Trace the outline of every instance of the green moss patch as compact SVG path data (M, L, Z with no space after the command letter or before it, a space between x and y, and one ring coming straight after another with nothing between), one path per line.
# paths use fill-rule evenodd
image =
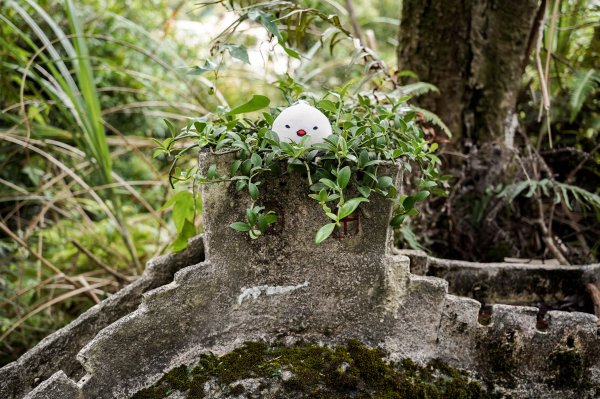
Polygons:
M566 387L570 388L577 387L581 382L584 371L584 366L581 354L575 348L564 348L564 349L554 351L550 357L550 362L551 368L554 373L553 384L559 388Z
M310 343L302 343L292 346L271 346L263 342L247 342L241 347L220 357L210 354L202 355L199 362L190 367L180 366L169 372L154 385L137 393L133 398L142 399L164 398L175 391L188 392L188 398L205 398L204 386L207 381L216 382L226 396L236 396L244 394L246 390L238 381L257 377L261 382L261 390L277 386L282 398L376 398L387 399L426 398L430 399L441 398L472 399L493 397L479 384L469 380L465 373L438 361L432 361L424 368L407 359L399 362L386 361L383 351L371 348L353 339L346 344L331 348Z

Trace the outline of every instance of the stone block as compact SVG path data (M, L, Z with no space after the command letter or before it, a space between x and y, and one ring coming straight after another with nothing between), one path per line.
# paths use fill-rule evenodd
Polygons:
M81 393L77 385L70 379L62 371L58 371L25 396L25 399L82 399Z

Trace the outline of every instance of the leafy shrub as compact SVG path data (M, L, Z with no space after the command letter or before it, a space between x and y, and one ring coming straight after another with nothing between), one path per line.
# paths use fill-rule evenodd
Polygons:
M287 161L287 171L305 173L311 192L310 197L320 204L324 213L331 221L316 232L315 239L317 244L328 238L343 219L353 214L361 203L368 201L371 195L384 195L396 204L395 214L391 222L398 227L406 217L416 214L415 204L429 196L431 191L440 191L439 158L433 153L438 145L430 145L425 139L413 109L406 104L407 97L387 96L380 98L362 95L346 98L349 85L336 91L330 91L323 97L319 98L306 94L287 92L288 96L308 100L328 117L333 126L333 133L323 143L307 146L308 136L297 142L284 142L270 129L281 108L272 108L257 119L239 118L239 114L263 109L271 102L267 97L256 95L248 102L231 110L221 109L218 113L194 119L180 132L161 142L155 153L174 157L172 180L181 181L193 180L201 185L234 180L237 191L247 191L252 201L246 213L248 219L231 224L232 229L248 233L252 239L265 234L269 225L277 221L277 215L260 204L260 189L269 173L277 172L281 161ZM239 157L231 166L229 176L218 175L216 165L211 165L206 175L199 175L195 169L181 170L176 168L177 162L193 148L208 149L214 151L233 150ZM381 174L380 167L384 162L400 162L407 172L417 172L421 178L417 191L408 195L400 192L391 177ZM188 234L183 223L180 232L182 240L188 239ZM352 186L360 195L350 198L348 193ZM192 143L179 149L176 144L184 140ZM182 207L188 207L195 202L189 200L180 202ZM180 250L182 241L178 241L175 248ZM177 208L173 212L184 213ZM415 164L418 170L412 171Z

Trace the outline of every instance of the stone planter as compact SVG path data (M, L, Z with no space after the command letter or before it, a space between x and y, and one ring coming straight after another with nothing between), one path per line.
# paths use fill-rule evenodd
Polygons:
M235 182L227 182L202 185L202 194L204 205L204 222L206 229L205 239L211 260L242 266L268 264L272 274L285 274L290 264L320 264L335 263L342 260L353 262L362 258L382 257L390 253L392 242L392 230L389 225L392 212L392 202L376 194L372 195L369 202L361 204L357 213L359 217L358 225L351 226L356 233L341 239L330 238L319 245L315 244L313 240L315 233L322 225L331 222L324 214L319 204L307 196L311 193L306 177L294 172L272 177L264 184L260 186L261 194L259 201L268 210L275 210L279 219L266 236L254 241L246 235L233 230L228 226L235 221L245 221L245 212L251 201L246 189L239 193L235 189ZM235 159L235 153L215 154L203 152L198 156L201 172L206 173L210 165L215 164L219 173L227 175L231 164ZM399 179L400 171L399 166L390 163L380 166L381 173L390 176L396 183ZM287 168L284 162L281 169Z

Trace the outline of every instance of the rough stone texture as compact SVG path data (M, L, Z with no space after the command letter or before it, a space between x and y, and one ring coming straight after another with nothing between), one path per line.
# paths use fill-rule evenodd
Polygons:
M485 304L499 303L506 304L549 304L559 302L569 302L579 309L584 309L589 312L593 312L593 305L586 289L586 283L596 283L600 281L600 264L596 264L577 266L558 266L539 264L505 263L482 263L442 259L431 257L420 251L408 250L395 251L411 258L411 272L421 275L433 276L445 279L449 284L449 291L456 295L471 297Z
M537 308L494 304L488 326L477 322L480 305L477 301L448 294L448 283L440 278L410 274L408 256L391 254L389 220L392 205L383 199L374 198L362 207L361 227L358 235L338 241L331 239L318 246L312 244L314 232L325 220L317 203L306 199L307 187L302 177L292 174L283 179L273 178L261 187L262 199L279 212L280 221L267 236L255 241L226 227L230 223L242 219L248 200L244 195L237 194L228 182L203 189L206 232L207 260L178 271L173 282L148 292L137 309L103 329L77 355L87 374L77 382L78 390L55 396L62 398L125 398L159 380L166 372L182 364L192 364L205 352L224 354L248 341L265 339L292 342L301 339L332 345L354 338L373 346L379 346L394 359L409 357L422 364L431 359L440 359L455 367L465 368L475 377L516 398L547 397L595 397L600 381L600 349L595 316L581 313L549 312L546 316L547 328L541 332L536 326ZM201 160L205 171L209 162L216 162L221 171L229 165L231 154ZM45 386L37 389L36 394L50 389Z
M453 295L446 295L442 311L439 328L439 333L437 337L439 351L444 354L443 359L451 364L460 364L462 368L472 370L477 364L477 341L472 337L482 337L488 328L478 323L478 315L481 304L478 302L469 298L458 297ZM467 337L471 339L464 339Z
M78 387L73 380L69 379L63 371L58 371L32 391L24 397L27 399L47 399L70 398L80 398L80 392Z
M595 397L600 381L600 365L597 353L599 349L597 318L591 314L575 312L550 311L545 314L535 307L513 306L496 303L541 302L570 296L584 298L586 282L597 282L600 275L600 265L566 266L496 263L480 263L440 259L428 256L420 251L400 250L394 252L408 256L411 261L411 272L444 278L448 283L448 290L454 294L475 297L486 303L492 303L489 324L484 326L477 322L481 303L472 299L447 294L439 336L441 358L449 363L471 370L479 370L479 377L485 380L494 380L505 391L517 397ZM566 378L561 368L570 368L567 359L581 357L580 377Z
M81 378L85 373L81 364L77 361L76 356L80 349L94 337L100 330L133 311L138 307L142 299L142 293L168 283L172 280L175 272L183 267L204 261L204 249L201 237L196 237L190 244L187 250L177 254L170 254L153 259L149 262L143 275L137 280L99 304L91 308L67 326L47 337L17 360L0 369L0 398L15 398L20 397L31 390L38 384L51 376L60 369L68 376L75 379Z

